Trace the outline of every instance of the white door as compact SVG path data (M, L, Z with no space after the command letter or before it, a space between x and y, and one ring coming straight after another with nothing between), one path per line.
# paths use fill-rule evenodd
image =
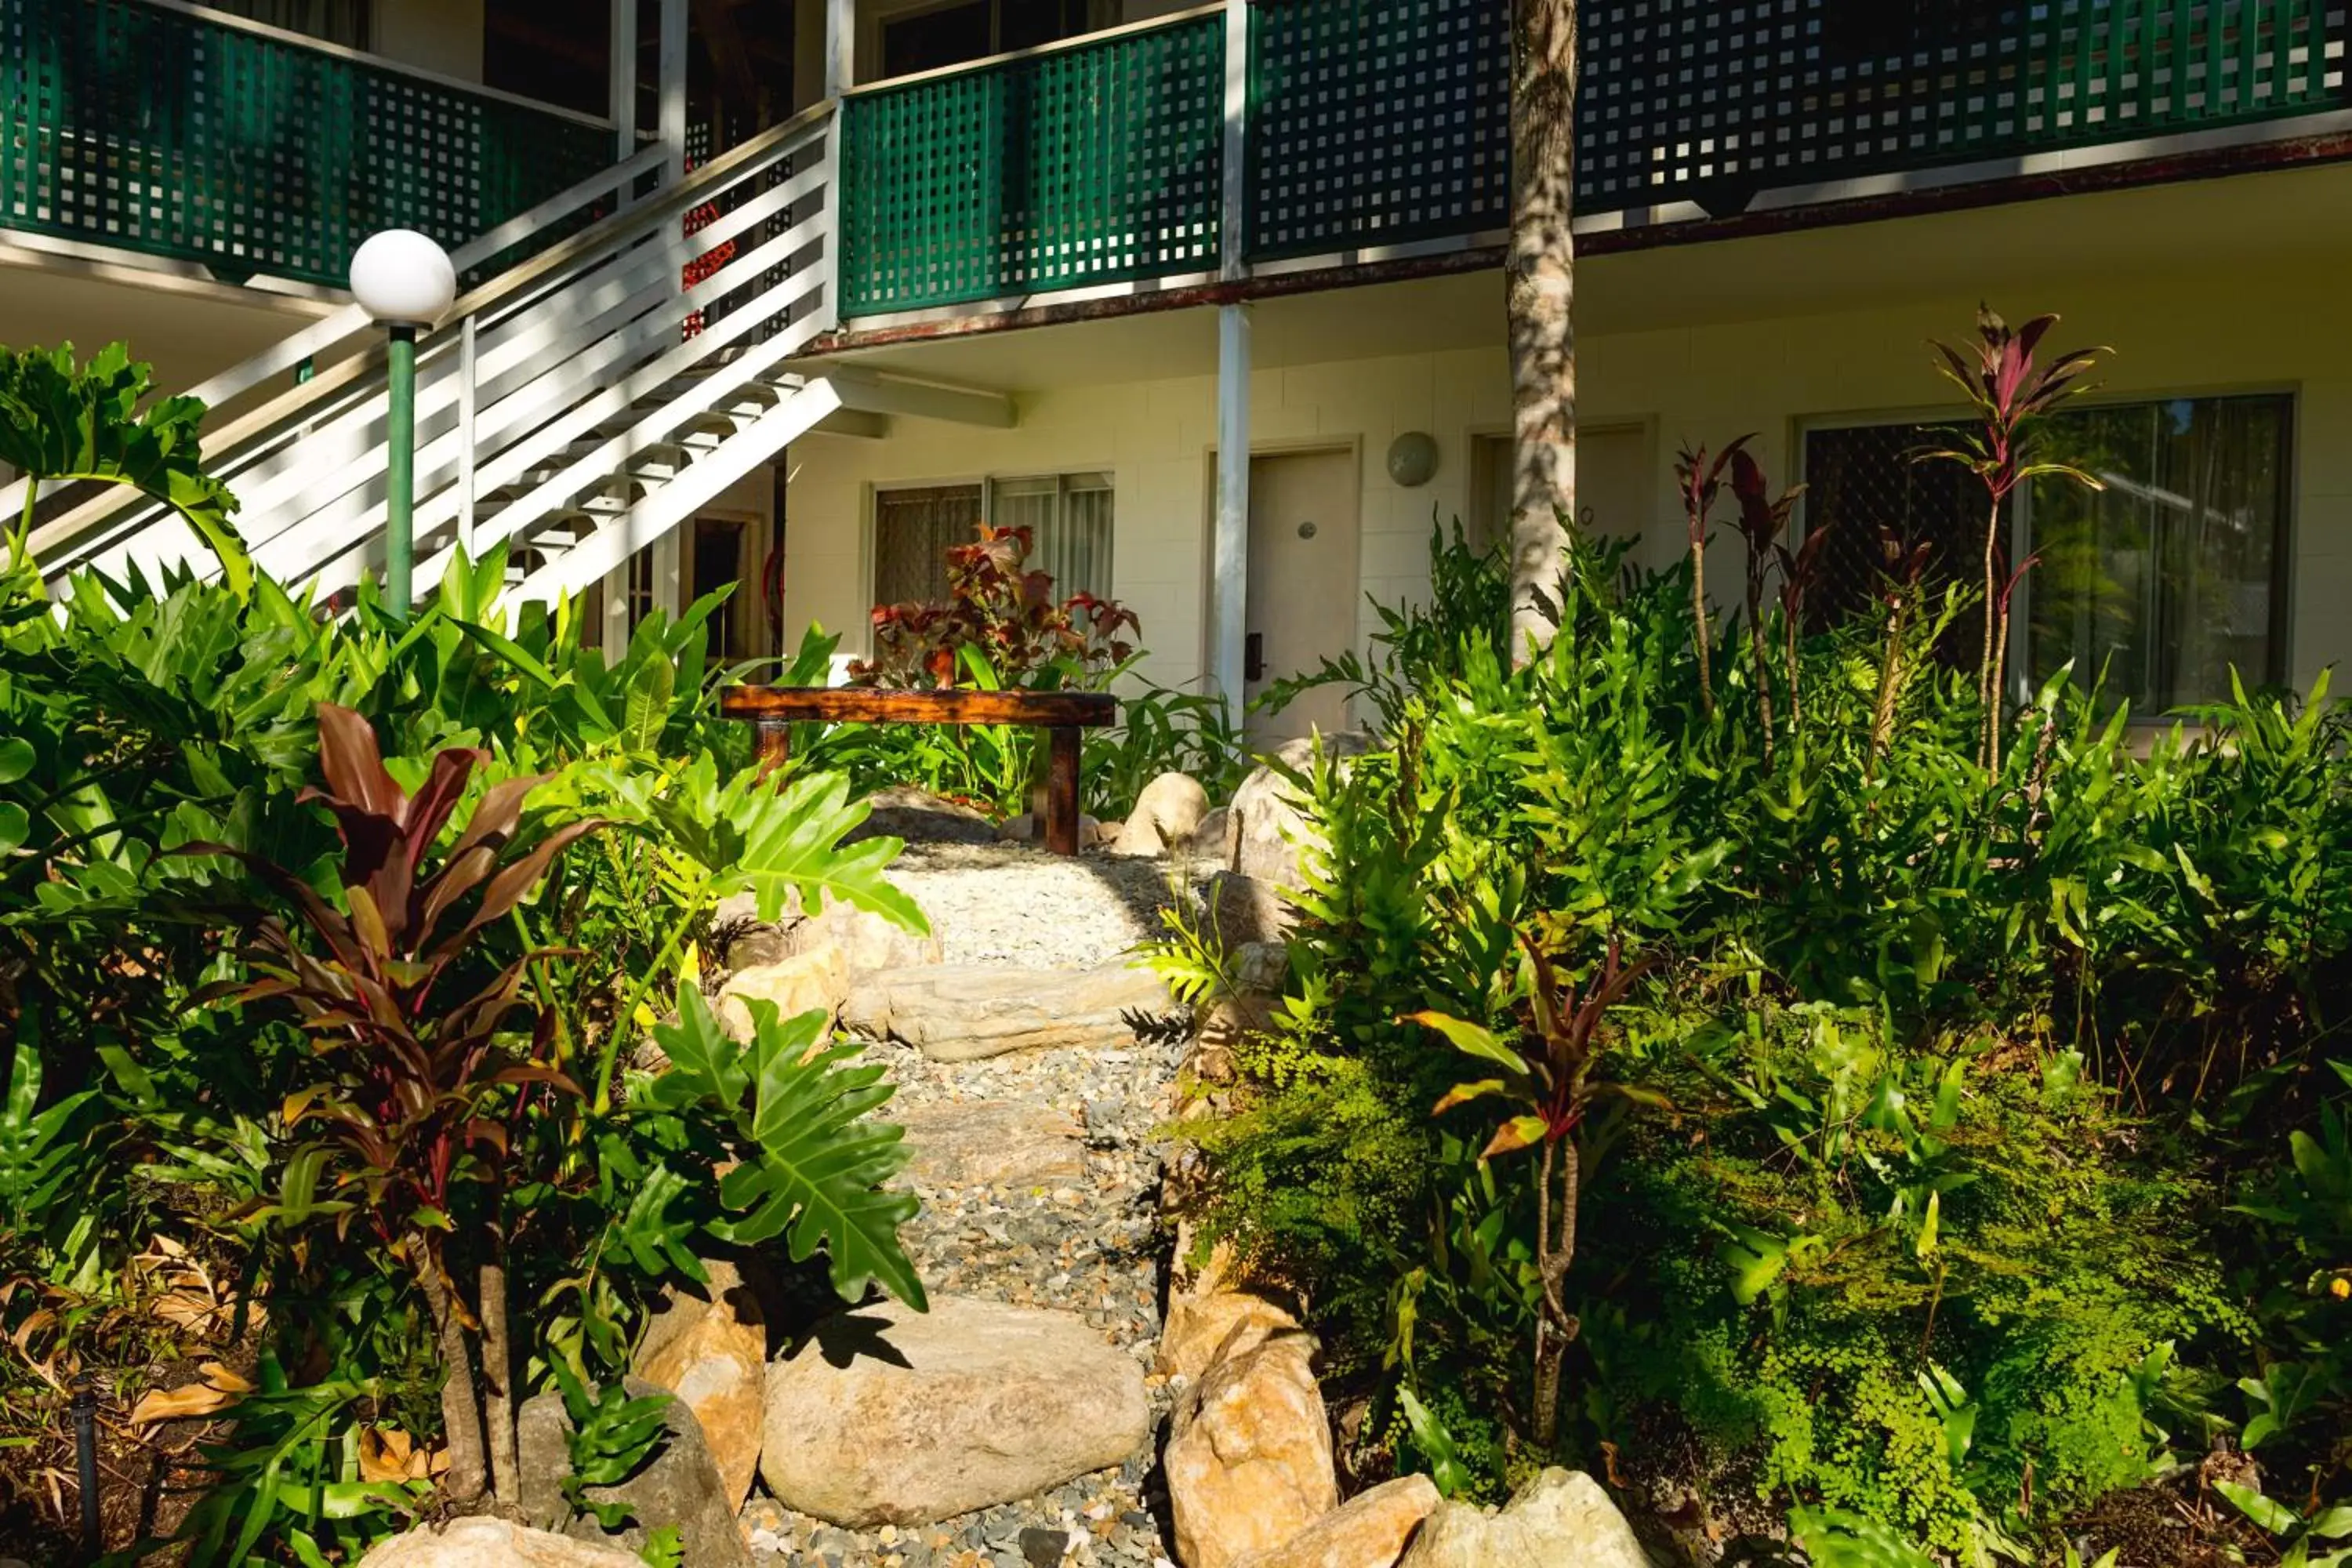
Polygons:
M1251 459L1249 559L1246 597L1246 692L1254 699L1274 681L1310 671L1355 646L1359 602L1360 552L1357 460L1352 450L1336 450L1255 455ZM1344 689L1322 687L1302 696L1277 714L1251 716L1246 729L1254 744L1271 745L1317 731L1338 732L1350 728Z

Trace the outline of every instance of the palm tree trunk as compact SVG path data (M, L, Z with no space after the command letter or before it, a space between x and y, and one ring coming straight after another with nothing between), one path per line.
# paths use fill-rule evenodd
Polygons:
M419 1238L415 1244L418 1277L433 1322L446 1376L440 1395L448 1464L439 1488L440 1496L452 1502L469 1503L480 1499L488 1486L488 1464L471 1351L459 1309L446 1280Z
M1554 627L1546 605L1558 605L1564 592L1564 555L1575 517L1576 363L1573 321L1573 196L1577 74L1577 0L1516 0L1512 96L1512 230L1507 301L1515 411L1515 446L1511 548L1513 658L1523 665L1535 648L1549 645Z

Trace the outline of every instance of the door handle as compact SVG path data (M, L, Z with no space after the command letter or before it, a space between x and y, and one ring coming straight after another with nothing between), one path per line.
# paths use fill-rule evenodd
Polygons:
M1248 633L1245 639L1244 662L1244 679L1248 681L1259 681L1265 678L1265 666L1263 633Z

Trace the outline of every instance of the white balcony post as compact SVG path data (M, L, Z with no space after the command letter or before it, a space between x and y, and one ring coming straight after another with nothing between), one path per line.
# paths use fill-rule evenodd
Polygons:
M665 184L677 184L684 179L686 172L689 0L660 0L660 27L658 49L659 138L668 155Z
M822 0L824 18L824 93L828 99L837 99L855 83L856 0Z
M615 128L615 161L625 161L637 153L637 65L638 16L636 0L611 0L611 55L609 82L609 115Z
M1231 300L1220 307L1216 497L1213 534L1209 649L1210 674L1214 690L1226 700L1236 723L1246 698L1245 670L1249 541L1250 391L1251 363L1249 306ZM1224 36L1224 94L1221 209L1221 279L1231 285L1246 276L1247 0L1226 0Z

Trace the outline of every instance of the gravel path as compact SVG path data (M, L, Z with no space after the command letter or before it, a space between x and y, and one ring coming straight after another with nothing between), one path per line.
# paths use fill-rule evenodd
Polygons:
M964 1064L932 1063L912 1048L885 1042L868 1048L889 1067L904 1106L1017 1100L1066 1116L1083 1134L1084 1175L1052 1184L919 1187L924 1208L904 1234L929 1289L1075 1312L1150 1371L1160 1325L1161 1272L1170 1246L1158 1213L1161 1158L1151 1133L1171 1116L1183 1043L1134 1039L1119 1049L1027 1051ZM1156 1423L1153 1442L1123 1468L1082 1478L1047 1495L928 1526L852 1533L788 1511L757 1490L743 1515L759 1568L1162 1568L1172 1556L1156 1459L1171 1393L1156 1375L1147 1377ZM892 875L929 913L950 963L993 963L1015 968L1089 967L1112 961L1160 932L1156 910L1170 898L1171 868L1161 861L1090 855L1069 861L1023 847L929 844L911 847Z

